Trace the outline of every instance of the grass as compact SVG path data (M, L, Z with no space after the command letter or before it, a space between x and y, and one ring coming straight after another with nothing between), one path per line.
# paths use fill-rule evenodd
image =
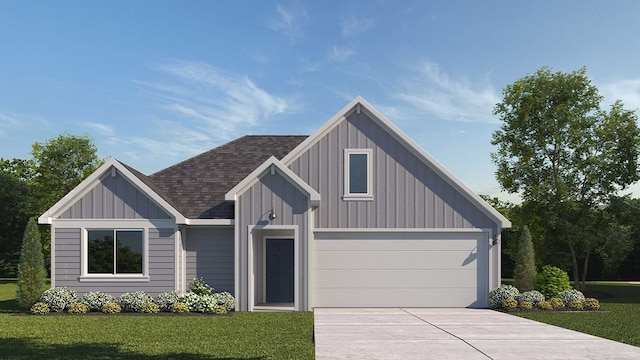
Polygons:
M127 315L62 315L32 316L18 309L15 300L15 280L0 279L0 357L7 359L189 359L314 359L313 328L313 314L309 312L257 313L241 312L225 316L193 315L165 315L157 316L133 314Z
M625 343L636 346L640 346L640 285L620 282L588 282L586 294L600 299L602 312L528 312L511 313L514 315L557 326Z

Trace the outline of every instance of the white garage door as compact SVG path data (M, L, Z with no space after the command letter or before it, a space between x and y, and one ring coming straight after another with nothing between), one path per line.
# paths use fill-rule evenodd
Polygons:
M313 306L318 307L486 307L488 290L488 234L483 232L468 232L446 233L438 232L406 233L316 232L313 268Z

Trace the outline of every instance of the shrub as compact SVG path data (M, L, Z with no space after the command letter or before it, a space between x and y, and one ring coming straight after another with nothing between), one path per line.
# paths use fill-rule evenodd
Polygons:
M541 301L536 304L536 308L537 307L542 310L552 310L553 308L553 307L550 302L545 300L546 301Z
M71 314L83 314L88 312L88 308L84 303L80 302L75 302L69 305L67 312Z
M501 305L502 308L508 310L513 310L517 308L518 306L518 302L513 298L511 297L504 300Z
M218 305L223 305L226 309L228 313L228 311L232 311L235 309L236 301L234 297L230 293L226 292L221 292L219 293L215 293L212 295L215 299Z
M557 267L547 265L542 268L542 271L537 276L534 288L542 293L547 299L555 296L560 292L571 288L567 272Z
M198 295L191 292L187 293L180 298L180 302L185 303L188 307L190 312L210 313L214 313L214 308L219 305L218 303L218 299L212 295Z
M188 307L190 311L197 311L198 304L200 300L200 295L190 292L185 294L179 298L179 302L184 303Z
M541 301L542 301L546 300L543 294L536 290L532 290L520 294L516 299L520 302L527 301L525 302L530 302L534 305Z
M563 301L565 305L568 305L570 302L575 301L579 301L581 302L585 300L583 293L575 289L568 289L570 290L565 290L557 294L557 298L558 298Z
M178 302L180 295L176 292L163 292L158 295L154 301L159 307L161 311L171 311L172 307L174 303Z
M28 222L24 232L23 239L18 267L18 287L16 297L21 307L28 308L32 306L41 296L45 287L46 270L45 269L40 235L36 221L32 218Z
M49 314L50 310L49 306L47 303L43 302L37 302L31 306L30 311L32 314L37 315L44 315Z
M534 289L534 284L537 274L535 262L535 252L528 227L524 226L519 240L517 249L514 273L514 285L522 292L529 291Z
M117 302L121 307L122 311L129 312L139 312L144 304L148 302L152 302L153 298L149 295L141 291L136 291L122 294L118 299Z
M560 299L556 297L554 297L548 300L553 309L561 309L565 307L564 302Z
M114 301L111 301L104 304L101 310L104 313L112 314L116 313L120 313L122 309L120 305Z
M227 313L228 312L227 308L223 305L218 305L220 304L213 306L213 314L219 315L223 315Z
M516 298L519 294L518 289L513 286L509 285L504 285L504 284L490 291L488 299L489 305L492 308L497 308L501 307L504 301L509 298Z
M176 313L188 313L189 311L189 306L182 302L174 302L171 308L171 312Z
M584 309L583 301L575 300L568 302L568 307L572 310L573 310L579 311Z
M206 284L202 277L198 278L194 278L188 285L188 287L189 291L198 295L212 295L214 289L207 284Z
M101 311L102 307L108 302L116 300L111 294L100 292L89 292L82 295L79 301L88 307L88 311Z
M55 287L45 291L41 296L39 301L46 303L49 307L51 311L57 312L61 312L67 309L70 304L78 301L78 297L76 292L66 287Z
M524 310L532 310L533 308L533 303L529 301L521 301L523 302L519 302L519 307Z
M143 304L140 311L143 313L154 314L155 314L161 311L160 310L159 306L155 303L150 301Z
M598 300L594 298L586 298L584 301L584 308L585 310L594 311L600 310L600 304Z

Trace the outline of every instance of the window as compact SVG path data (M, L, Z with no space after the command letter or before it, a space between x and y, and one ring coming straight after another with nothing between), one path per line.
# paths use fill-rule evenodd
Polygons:
M136 274L141 275L143 272L143 249L144 239L142 230L87 230L87 274L110 274L114 275L123 274Z
M372 149L345 149L345 163L344 170L345 174L344 189L344 194L343 199L348 200L373 200L372 183Z

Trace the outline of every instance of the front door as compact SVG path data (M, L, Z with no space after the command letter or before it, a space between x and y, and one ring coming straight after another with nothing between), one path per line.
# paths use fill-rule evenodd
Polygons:
M293 239L266 239L266 303L294 303L294 243Z

